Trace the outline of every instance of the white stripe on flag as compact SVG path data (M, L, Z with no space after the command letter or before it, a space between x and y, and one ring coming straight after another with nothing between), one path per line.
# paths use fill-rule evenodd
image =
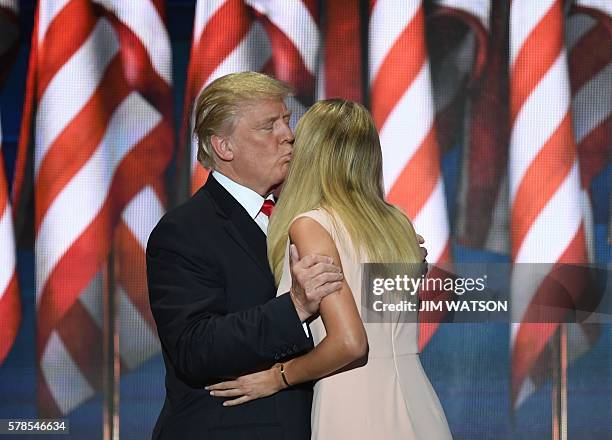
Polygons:
M370 81L374 80L382 63L395 42L408 25L421 6L419 1L381 0L377 0L370 18L369 33L369 63Z
M512 6L510 12L510 23L520 23L520 25L512 26L510 50L510 65L512 67L525 41L540 22L545 14L548 12L555 0L512 0Z
M87 162L64 188L49 208L41 224L36 241L37 269L37 304L47 278L59 260L95 218L107 199L107 193L113 178L114 171L131 149L161 121L161 114L137 93L131 93L121 104L114 113L107 127L106 134L99 147ZM83 188L95 188L95 191L83 191ZM80 209L74 209L75 203L79 203ZM72 212L71 216L67 217L65 212Z
M383 154L383 171L385 192L388 193L395 181L419 147L431 129L434 118L429 67L429 63L425 62L413 82L390 112L380 132L380 138Z
M39 0L38 21L38 44L40 45L44 40L48 28L57 15L71 0Z
M107 66L118 52L119 44L111 24L105 19L100 19L87 40L61 68L49 83L39 103L36 118L36 140L34 164L36 177L39 172L41 164L50 146L71 121L78 115L97 89Z
M522 242L515 259L515 263L531 263L550 262L560 257L574 238L582 224L582 211L576 208L581 207L580 191L576 191L580 186L578 165L576 160L570 172L565 178L555 193L549 200L530 227Z
M567 74L567 59L563 50L560 55L528 97L517 115L511 136L510 162L512 166L513 177L510 182L510 200L514 200L519 185L532 162L540 151L542 147L550 138L567 114L570 98L569 87L560 87L559 84L569 85ZM550 97L554 97L556 105L550 105ZM541 116L546 113L546 117Z
M160 351L161 347L157 336L151 329L140 313L134 306L125 291L121 286L117 286L117 291L119 295L119 330L120 352L121 358L129 370L136 367L141 363Z
M94 0L94 2L99 4L114 12L118 19L128 26L137 36L146 49L154 69L169 85L172 81L171 51L170 40L166 28L157 10L150 0L131 1L117 0Z
M316 76L317 70L317 60L320 36L317 24L302 1L298 0L246 0L246 3L250 5L259 12L267 16L272 23L292 42L299 52L304 63L307 69L311 74Z
M199 42L202 33L209 21L221 7L225 3L229 0L198 0L196 10L194 26L193 42Z
M93 396L95 392L86 379L81 373L80 369L66 349L63 342L57 333L53 331L45 348L41 361L41 370L56 403L63 415L66 414L75 408L84 401Z
M136 238L143 250L145 249L150 233L164 213L164 209L153 188L147 186L134 197L125 208L122 214L122 219Z

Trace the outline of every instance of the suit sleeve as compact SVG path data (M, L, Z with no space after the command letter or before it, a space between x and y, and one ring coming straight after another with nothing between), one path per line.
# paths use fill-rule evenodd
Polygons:
M177 372L189 383L200 385L222 378L231 378L250 372L266 368L276 362L285 360L311 348L313 342L305 334L289 295L282 295L252 309L233 313L222 313L227 308L221 268L211 255L196 246L182 234L179 227L171 222L162 220L152 233L147 246L147 273L150 303L162 346Z

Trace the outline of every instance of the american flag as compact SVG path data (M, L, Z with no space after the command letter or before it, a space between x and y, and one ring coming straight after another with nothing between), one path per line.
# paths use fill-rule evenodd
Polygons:
M254 10L256 15L263 25L269 38L272 51L271 61L266 70L271 75L293 86L296 93L294 98L289 98L288 106L292 109L296 117L302 116L307 107L313 104L316 91L316 79L319 68L319 55L320 39L318 2L314 0L304 0L287 2L282 0L244 0Z
M8 184L5 168L4 155L2 147L2 129L0 120L0 260L4 262L0 266L0 315L2 319L0 326L0 366L4 362L14 343L21 319L21 304L19 294L16 269L16 253L12 211L9 197ZM17 49L18 25L18 0L0 0L0 85L2 85L12 63L12 59Z
M490 20L491 3L487 0L482 1L458 0L435 0L426 20L432 70L432 79L436 118L436 129L439 145L443 153L449 150L457 140L457 134L461 132L466 96L468 91L479 79L486 65L489 54Z
M2 319L0 326L0 366L4 362L14 343L21 320L21 304L17 279L15 244L15 238L13 226L13 218L9 196L7 179L2 146L2 127L0 122L0 259L3 263L0 267L0 315ZM17 48L17 40L19 28L17 18L19 4L17 0L0 0L0 85L2 85L12 63L13 58Z
M579 0L573 3L567 23L566 37L572 97L572 109L573 123L579 159L582 189L583 210L590 261L595 262L594 225L595 221L592 208L593 203L591 189L592 182L608 164L610 159L610 147L612 143L612 102L609 98L612 94L612 16L612 3L589 0Z
M491 41L487 65L478 85L470 91L470 118L458 202L457 240L462 244L503 254L510 253L509 225L506 214L509 208L507 167L509 128L507 124L508 95L506 50L509 1L504 0L492 3ZM609 35L612 30L611 6L609 2L594 0L576 0L565 4L570 13L565 16L564 30L572 97L571 110L580 168L584 220L590 261L594 261L594 222L592 208L591 185L594 179L605 167L609 160L608 148L612 141L612 122L609 96L612 82L612 52Z
M18 287L16 267L16 250L15 246L12 211L9 198L8 183L5 173L4 157L2 147L2 132L0 127L0 259L3 263L0 267L0 315L2 319L0 326L0 366L4 362L14 343L21 319L21 305Z
M488 28L486 62L481 73L468 87L464 130L461 178L458 189L455 235L459 243L477 249L484 249L501 254L509 253L507 179L507 162L509 131L507 58L508 60L508 35L507 31L509 2L505 0L492 2L490 6L490 18Z
M144 288L144 246L149 231L163 213L162 179L173 152L171 117L171 57L169 39L164 25L162 1L145 0L129 2L105 0L41 0L38 4L32 40L27 89L16 174L16 196L19 201L27 175L28 155L32 157L35 214L34 225L36 262L37 347L39 364L39 401L41 413L47 415L67 414L94 394L101 386L103 297L111 285L116 285L120 317L120 351L122 365L131 369L158 350ZM113 246L118 273L115 280L108 279L107 262Z
M526 0L514 0L511 5L510 24L511 136L509 158L509 172L511 215L512 260L515 264L511 284L513 322L511 333L511 394L513 405L517 408L541 383L541 363L545 361L551 340L559 326L559 321L542 323L530 321L533 304L551 292L545 275L534 269L533 263L551 263L548 274L563 264L580 264L588 261L581 201L580 176L576 146L572 129L570 84L563 32L564 24L563 2L559 0L533 2ZM568 292L573 295L572 288L581 289L578 279Z
M319 75L317 83L317 98L322 99L339 97L358 102L363 102L363 85L362 64L363 60L361 34L362 20L360 14L360 0L346 0L342 2L324 2L324 25L321 48Z
M425 40L425 16L423 4L419 1L380 0L370 2L369 45L369 66L372 115L379 131L383 156L383 168L385 191L390 202L399 206L413 222L417 232L427 238L428 261L437 264L451 262L448 218L446 210L444 184L440 168L440 154L435 131L435 116L428 55ZM421 322L419 329L419 347L423 348L428 343L438 326L437 322Z
M208 172L197 162L197 143L193 135L193 115L195 101L203 88L215 79L230 73L245 71L261 71L269 60L271 55L270 43L261 24L257 22L242 0L197 0L192 43L184 103L182 134L180 140L188 145L186 150L189 154L191 191L192 194L205 182Z
M297 99L290 99L289 106L297 117L304 113L305 107L312 104L315 95L319 53L319 36L317 2L312 0L286 2L271 0L226 0L204 1L197 2L190 62L185 98L182 140L186 140L190 152L191 192L195 192L205 181L208 172L197 163L197 144L192 136L194 103L201 90L216 78L234 72L249 71L262 71L295 86Z

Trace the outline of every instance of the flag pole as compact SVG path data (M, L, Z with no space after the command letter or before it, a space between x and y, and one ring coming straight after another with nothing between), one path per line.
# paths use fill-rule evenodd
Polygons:
M563 321L560 325L560 368L561 372L560 383L560 424L561 440L567 440L568 414L568 388L567 379L568 357L568 324Z
M104 319L103 332L103 440L119 440L119 381L120 373L119 340L115 278L115 256L113 243L111 245L105 275L103 298L103 315Z
M553 440L567 440L567 400L568 402L567 390L567 324L561 322L554 338L553 359L552 408L552 436Z

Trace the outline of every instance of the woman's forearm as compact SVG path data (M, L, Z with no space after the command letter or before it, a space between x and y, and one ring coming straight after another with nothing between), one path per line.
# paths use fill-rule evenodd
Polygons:
M366 356L368 348L367 343L367 338L364 337L348 335L348 337L340 338L342 337L333 338L328 336L310 352L304 355L289 361L284 364L285 376L290 385L295 385L324 377L339 370L349 364Z

